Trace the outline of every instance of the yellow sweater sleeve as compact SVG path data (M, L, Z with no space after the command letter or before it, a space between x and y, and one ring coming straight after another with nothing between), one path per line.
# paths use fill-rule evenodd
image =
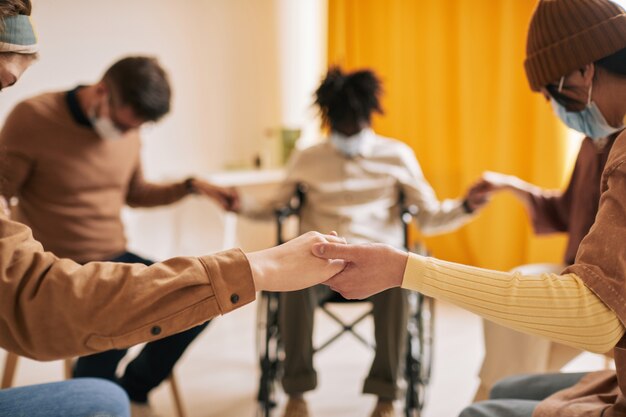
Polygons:
M560 275L547 273L535 276L523 275L516 273L499 272L457 264L411 254L406 266L402 287L420 292L426 295L453 303L492 321L520 331L545 337L558 342L596 353L605 353L612 349L626 331L614 312L607 306L574 274Z

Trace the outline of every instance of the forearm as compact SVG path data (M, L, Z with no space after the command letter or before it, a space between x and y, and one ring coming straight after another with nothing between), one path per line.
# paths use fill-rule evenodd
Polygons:
M277 211L287 209L296 192L297 184L288 178L281 183L278 188L270 197L254 195L241 191L238 192L239 196L239 214L252 219L259 220L271 220L275 218Z
M135 183L130 185L126 201L129 206L134 207L151 207L172 204L180 200L191 193L191 191L185 182L165 184L157 184L145 182Z
M239 214L250 219L268 221L275 218L276 212L277 204L272 201L262 201L247 194L240 193L240 205L238 213Z
M46 360L88 354L115 348L122 348L174 334L201 323L217 315L226 313L253 300L255 289L250 268L244 254L237 250L200 258L177 258L148 267L143 265L102 262L90 263L82 266L68 260L58 259L48 252L44 252L25 226L0 219L1 234L0 249L3 259L0 280L0 345L8 350L27 356Z
M427 208L426 207L418 208L418 212L416 220L421 232L427 235L439 234L453 231L457 229L470 221L474 218L474 213L466 210L463 205L463 200L445 200L440 203L432 204Z
M569 219L567 215L568 202L564 200L563 192L551 190L546 190L526 182L516 177L512 177L511 183L503 188L510 192L517 200L521 202L528 214L534 230L538 234L543 234L567 231Z
M402 286L456 304L485 318L520 331L545 337L558 342L593 352L604 353L612 349L625 332L624 328L613 311L609 308L574 274L563 275L545 274L538 276L523 276L518 273L508 273L492 271L442 261L411 254L407 263Z
M520 180L521 184L526 185L525 187L519 186L517 187L513 186L509 186L504 189L508 191L524 206L527 211L531 211L531 202L533 194L539 192L539 189L533 188L531 184L527 184Z

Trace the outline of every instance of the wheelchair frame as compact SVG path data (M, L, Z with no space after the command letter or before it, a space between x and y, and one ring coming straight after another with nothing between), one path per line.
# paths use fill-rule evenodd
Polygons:
M410 314L407 330L407 342L404 367L404 378L406 385L404 403L404 417L419 417L424 406L427 388L430 381L433 358L434 324L434 299L419 293L412 293L409 298ZM261 372L259 380L257 417L270 417L277 404L277 393L280 378L283 352L279 329L279 303L280 293L263 291L259 296L257 308L257 350ZM348 323L340 319L325 307L326 303L349 301L349 300L338 301L333 297L320 302L320 306L325 313L342 327L340 331L316 348L314 352L322 350L347 332L355 336L358 340L371 348L376 348L354 330L355 326L373 313L371 309L354 320ZM298 215L305 199L305 188L299 185L294 196L287 206L276 211L277 238L278 244L284 243L283 232L285 222L290 216ZM404 245L407 250L411 249L410 234L410 227L416 212L416 207L404 205L404 196L400 194L401 220L404 226Z

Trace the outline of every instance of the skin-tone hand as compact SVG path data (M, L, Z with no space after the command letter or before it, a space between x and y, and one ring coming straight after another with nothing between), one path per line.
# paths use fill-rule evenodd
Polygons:
M319 243L328 243L345 244L345 240L333 235L325 235L315 232L309 232L284 244L268 249L250 253L246 255L250 264L256 291L293 291L302 289L322 283L343 270L345 262L341 260L329 260L316 257L312 253L312 246Z
M483 173L482 180L486 188L490 191L499 191L504 190L515 187L520 180L515 176L494 172L488 171Z
M312 250L314 255L323 259L332 260L344 260L346 264L344 269L324 283L334 290L342 294L347 299L362 299L387 289L401 286L408 257L408 253L383 244L366 244L352 245L337 243L319 243L312 246Z
M482 181L484 189L490 194L501 191L506 191L510 192L527 207L530 205L530 198L532 194L541 193L541 188L526 182L515 176L488 171L482 174Z
M234 188L220 187L202 180L196 179L192 179L192 185L199 194L204 195L212 199L224 209L228 211L237 211L239 208L239 197Z
M489 184L484 181L484 179L481 179L476 182L468 189L465 199L471 210L475 211L481 208L488 203L491 196Z

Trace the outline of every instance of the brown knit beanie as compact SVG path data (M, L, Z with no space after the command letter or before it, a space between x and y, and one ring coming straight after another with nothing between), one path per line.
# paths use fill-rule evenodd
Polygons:
M558 81L561 77L598 60L613 54L626 47L626 14L621 7L607 0L540 0L534 12L529 28L527 42L527 54L525 62L526 73L532 90L536 91L550 83Z

